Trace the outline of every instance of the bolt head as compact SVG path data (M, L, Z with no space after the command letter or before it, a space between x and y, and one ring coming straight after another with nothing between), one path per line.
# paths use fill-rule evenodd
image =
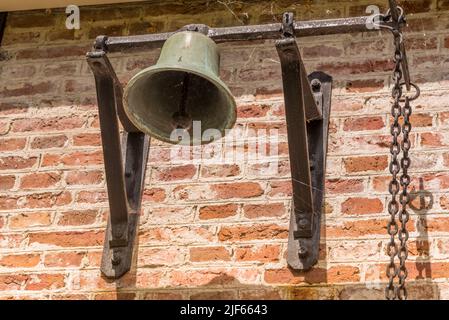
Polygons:
M298 250L298 254L300 258L303 258L307 256L308 255L308 251L307 248L300 244L300 246Z

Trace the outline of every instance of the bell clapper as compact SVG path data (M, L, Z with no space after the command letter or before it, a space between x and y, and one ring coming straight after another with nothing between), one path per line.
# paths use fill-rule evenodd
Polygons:
M192 124L192 120L190 116L187 112L186 109L188 90L190 77L189 73L185 72L184 74L184 78L182 82L182 89L181 100L179 106L179 111L175 112L172 116L172 122L174 129L180 129L189 130Z

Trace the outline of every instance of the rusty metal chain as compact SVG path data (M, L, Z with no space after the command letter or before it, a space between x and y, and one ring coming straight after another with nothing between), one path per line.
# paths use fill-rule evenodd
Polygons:
M396 216L399 211L399 204L397 196L400 190L399 182L397 177L400 170L400 164L398 160L398 156L401 150L398 138L401 132L401 127L399 121L401 114L400 100L402 96L401 82L402 76L401 66L402 56L400 49L396 45L394 60L395 66L393 76L394 83L392 91L392 96L394 100L391 110L391 114L393 118L393 122L390 129L390 132L392 136L392 142L390 147L391 159L389 168L392 178L389 184L389 193L391 194L391 198L388 204L388 211L390 215L390 219L387 225L387 231L390 236L390 240L387 246L387 253L390 257L390 261L387 267L386 274L388 278L388 284L385 293L387 299L395 299L397 296L397 287L394 283L394 279L398 274L398 268L395 263L395 258L398 254L398 249L395 238L399 228L396 220Z
M403 87L405 83L401 82L403 74L402 73L401 64L404 58L401 48L403 40L400 30L396 28L391 28L394 38L395 51L393 61L394 63L392 96L393 100L391 111L393 121L390 130L392 137L392 141L390 149L391 157L389 168L392 178L389 184L389 191L391 198L388 204L388 211L390 215L390 219L387 225L387 231L390 237L387 247L387 253L390 257L390 261L387 267L386 274L388 278L388 283L386 287L385 294L386 298L390 300L394 299L407 300L407 291L405 286L405 282L407 275L406 260L408 256L407 241L409 237L409 233L407 229L407 223L409 220L409 213L407 209L411 199L408 188L411 181L408 171L411 163L409 152L411 145L409 135L412 127L410 122L410 118L412 111L410 101L416 99L420 93L419 89L414 83L409 84L417 91L413 97L403 96ZM401 144L398 140L402 130L403 134ZM396 265L395 259L398 255L399 262L399 266ZM402 157L399 164L398 157L402 150ZM396 242L395 237L398 234L399 246ZM396 276L398 279L398 284L393 283ZM403 10L401 9L401 17L398 19L403 19ZM400 120L402 116L403 123L401 129ZM400 228L396 219L397 215L400 223ZM402 172L398 180L398 175L402 168ZM383 18L389 19L388 14Z

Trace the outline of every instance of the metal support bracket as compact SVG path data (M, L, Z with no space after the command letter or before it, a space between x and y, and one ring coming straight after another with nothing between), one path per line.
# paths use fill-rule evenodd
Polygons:
M149 147L150 137L137 130L127 117L122 107L122 87L104 51L100 51L87 53L87 60L94 74L96 85L102 143L110 212L105 238L104 248L101 266L101 270L106 277L113 278L118 278L130 270L137 226L138 225L142 191ZM120 139L119 120L125 130Z
M330 76L322 72L315 72L307 76L295 38L291 35L275 43L281 63L287 126L293 195L288 244L287 261L291 268L301 270L309 269L318 261L321 216L324 196L324 182L330 107L332 80Z

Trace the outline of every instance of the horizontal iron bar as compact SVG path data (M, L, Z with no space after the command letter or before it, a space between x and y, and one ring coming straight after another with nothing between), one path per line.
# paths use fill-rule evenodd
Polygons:
M295 36L300 37L359 32L380 31L375 29L369 29L365 26L370 16L321 20L303 21L298 21L294 23ZM232 41L244 41L262 39L280 39L282 24L280 23L269 24L246 26L241 26L221 28L210 28L208 31L208 36L218 43ZM120 37L110 37L105 40L105 49L109 52L120 52L135 48L156 48L161 47L166 40L176 32L170 32L166 33L150 34L143 35ZM382 23L386 25L391 25L388 23Z

